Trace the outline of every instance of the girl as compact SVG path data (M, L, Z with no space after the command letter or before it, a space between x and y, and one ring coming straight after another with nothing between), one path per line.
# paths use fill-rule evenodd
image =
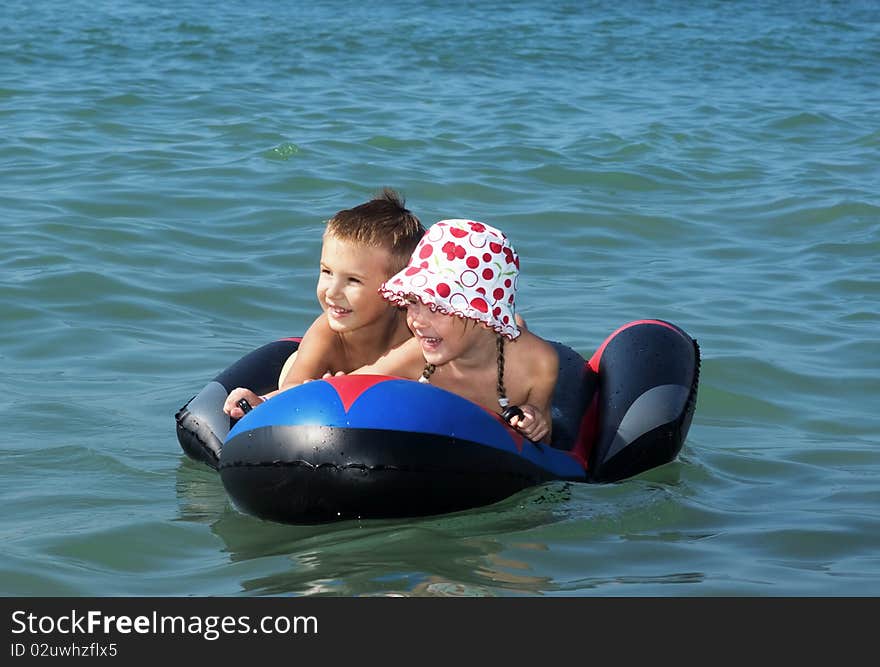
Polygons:
M382 284L378 290L387 301L406 308L406 318L413 337L369 365L355 370L355 374L387 374L427 382L458 394L490 411L501 414L528 439L549 443L551 435L551 401L558 373L558 356L550 344L526 330L521 319L515 313L515 295L519 270L519 258L504 234L491 226L475 221L454 219L441 221L430 227L412 254L408 266Z

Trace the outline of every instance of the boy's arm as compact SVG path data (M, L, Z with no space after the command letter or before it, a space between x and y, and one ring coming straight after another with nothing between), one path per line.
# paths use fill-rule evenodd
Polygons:
M395 347L389 350L373 363L354 370L351 374L365 374L388 375L409 379L414 379L419 376L424 366L424 358L417 339L411 337Z
M240 387L233 389L228 395L223 408L224 412L233 418L240 419L244 414L238 403L242 398L254 407L285 390L309 380L321 377L332 368L335 349L335 335L326 323L326 316L322 314L313 323L304 335L292 364L286 375L279 384L279 389L259 396L249 389Z
M259 396L249 389L239 387L232 390L228 395L224 404L223 410L226 414L235 419L239 419L244 416L244 412L238 404L243 399L253 407L265 401L264 397ZM278 392L276 391L266 395L268 397Z
M296 357L286 375L279 384L279 392L300 384L306 381L321 378L326 373L334 371L334 367L338 362L338 341L336 333L331 330L327 322L326 315L322 314L314 321L305 334L296 353Z

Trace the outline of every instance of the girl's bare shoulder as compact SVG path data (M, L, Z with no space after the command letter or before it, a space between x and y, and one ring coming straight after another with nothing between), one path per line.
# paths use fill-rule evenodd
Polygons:
M539 367L558 366L558 355L555 349L549 342L527 330L523 330L521 334L513 343L513 347L525 363L531 367Z

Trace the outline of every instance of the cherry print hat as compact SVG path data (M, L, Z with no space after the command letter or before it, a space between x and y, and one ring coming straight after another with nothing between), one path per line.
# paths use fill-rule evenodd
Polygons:
M414 296L434 311L476 320L512 340L521 334L514 320L516 291L519 269L519 259L506 236L499 230L480 222L460 219L450 219L438 222L430 227L414 251L407 267L390 278L379 287L382 297L398 306L406 306L408 296Z

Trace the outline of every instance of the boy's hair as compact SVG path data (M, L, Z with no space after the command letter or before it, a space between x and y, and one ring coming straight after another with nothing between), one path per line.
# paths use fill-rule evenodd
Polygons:
M408 263L414 249L426 231L418 218L406 208L404 198L392 189L385 187L379 195L367 202L350 209L345 209L338 212L326 223L325 234L331 234L340 239L374 247L386 248L391 256L390 276L402 270Z

